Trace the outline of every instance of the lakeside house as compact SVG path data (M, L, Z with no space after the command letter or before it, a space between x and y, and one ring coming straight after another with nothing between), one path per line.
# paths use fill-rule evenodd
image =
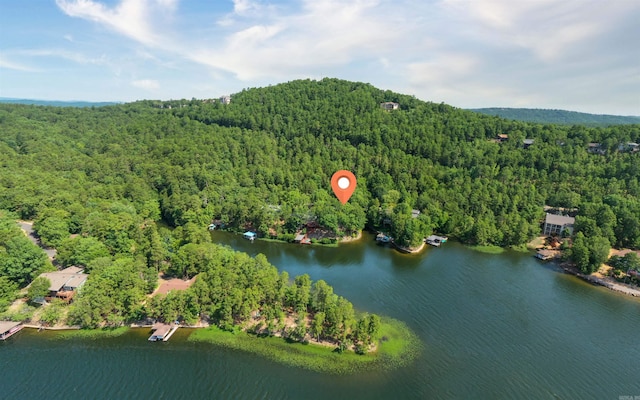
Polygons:
M0 321L0 340L5 340L21 330L23 326L21 322L6 321Z
M546 213L543 231L544 236L562 235L565 231L572 235L573 231L573 228L575 221L574 217Z
M49 289L49 295L40 301L49 301L56 298L61 299L67 303L71 301L77 291L86 281L89 275L84 273L82 268L73 266L62 270L43 273L39 276L48 279L51 283Z

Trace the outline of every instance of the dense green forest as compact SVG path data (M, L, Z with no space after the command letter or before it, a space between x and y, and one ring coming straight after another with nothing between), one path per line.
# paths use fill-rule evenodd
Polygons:
M288 239L311 223L340 236L355 234L366 226L387 232L401 245L417 246L427 234L438 232L475 245L520 246L539 233L545 205L577 209L576 227L579 267L592 270L608 246L640 248L640 153L624 146L640 140L639 124L598 128L517 122L427 102L360 83L327 79L296 81L270 87L245 90L233 96L231 104L202 100L148 101L94 108L64 108L43 106L0 104L0 206L11 219L32 219L42 242L58 248L60 265L85 265L92 277L68 316L77 323L92 327L103 317L115 324L145 314L174 318L176 311L189 318L204 312L222 325L245 318L248 310L271 302L274 289L254 288L256 293L227 292L212 294L226 278L220 276L220 265L230 265L217 257L232 257L208 242L207 226L214 220L232 230L254 229L262 236ZM0 276L21 288L46 267L46 259L25 271L13 257L24 244L15 234L0 233ZM139 301L153 289L159 269L179 277L204 276L192 291L141 307ZM352 170L358 179L357 190L344 207L331 193L330 176L338 169ZM238 263L252 265L238 272L237 282L252 281L251 274L267 274L273 282L285 283L259 259L250 262L239 257ZM282 311L290 307L314 316L319 312L312 301L294 300L294 282L280 299ZM344 335L344 320L334 329L329 322L320 325L335 335ZM379 104L388 100L399 103L399 110L384 111ZM600 142L600 154L589 153L588 143ZM191 308L189 296L197 296L197 308ZM305 281L303 297L313 292ZM495 140L498 134L509 135L505 142ZM523 146L523 139L533 139L533 145ZM211 278L207 291L201 287Z
M539 109L517 108L482 108L478 109L470 109L472 111L488 115L501 117L507 119L527 122L570 125L598 126L603 127L614 125L640 124L640 116L625 116L611 115L591 114L572 111L560 110Z

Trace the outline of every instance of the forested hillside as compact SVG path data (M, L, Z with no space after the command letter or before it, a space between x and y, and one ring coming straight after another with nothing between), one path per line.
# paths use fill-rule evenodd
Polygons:
M630 144L640 142L640 125L599 128L532 124L491 117L374 88L366 84L326 79L319 81L296 81L271 87L245 90L234 95L230 105L208 100L147 101L96 108L71 108L0 104L0 211L0 311L37 275L52 265L11 223L17 219L34 220L34 228L44 244L58 248L57 264L84 266L91 277L67 314L68 322L86 326L113 325L147 316L170 320L179 316L192 321L204 315L224 327L246 320L256 308L283 324L284 312L295 312L300 323L312 317L314 336L365 344L373 339L364 333L373 322L366 315L356 321L350 304L319 282L315 285L304 275L290 282L262 259L250 260L211 244L206 228L213 220L229 229L255 229L260 235L288 239L310 223L340 236L354 234L367 226L388 232L402 245L416 246L431 232L440 232L471 244L508 246L521 245L540 232L544 204L577 210L574 258L584 270L592 268L611 245L640 248L640 152ZM159 297L143 306L141 302L155 287L158 270L177 277L200 276L195 285L186 292ZM344 207L331 193L330 176L338 169L352 170L358 178L357 190ZM399 109L383 111L380 102L398 102ZM329 303L317 299L319 291L330 297ZM304 337L305 330L301 324L293 336ZM264 321L266 331L279 328ZM55 306L47 317L55 321Z
M579 125L604 127L614 125L640 124L640 116L626 116L608 115L592 114L562 110L537 109L519 108L482 108L480 109L471 109L471 111L493 116L497 116L508 119L520 121L548 124Z
M0 105L2 160L0 208L16 211L22 218L37 218L41 231L60 221L61 232L40 232L53 245L67 234L83 232L106 239L111 251L126 251L130 243L100 231L107 220L133 214L177 226L192 222L204 227L214 218L232 226L252 226L261 234L290 234L310 219L341 234L356 232L367 224L387 228L399 242L416 243L427 233L438 231L476 244L518 245L539 232L543 204L584 209L582 216L594 221L595 228L614 245L640 246L639 153L617 151L620 144L640 141L640 128L636 125L594 128L531 124L503 120L376 89L366 84L327 79L320 81L299 81L237 93L228 105L194 99L168 102L148 101L91 109ZM351 169L358 178L358 188L347 205L342 206L330 191L329 178L338 169ZM606 154L589 154L587 143L600 142ZM379 108L382 101L396 101L401 109L388 112ZM499 134L509 135L509 140L500 144L492 140ZM521 142L528 137L535 143L526 149ZM411 218L411 209L421 210L419 218Z

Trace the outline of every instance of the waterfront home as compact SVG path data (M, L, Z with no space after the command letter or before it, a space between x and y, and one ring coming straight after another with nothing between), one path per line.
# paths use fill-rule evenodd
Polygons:
M573 232L573 226L575 222L575 218L568 216L558 215L554 214L546 213L545 221L544 223L543 234L546 236L558 235L562 235L565 231L572 235Z
M85 283L88 277L88 274L83 273L83 268L73 266L62 270L44 273L39 276L50 280L49 295L43 299L49 301L55 298L61 299L67 302L70 302L78 289Z
M23 327L22 322L4 321L0 321L0 340L5 340L22 329Z

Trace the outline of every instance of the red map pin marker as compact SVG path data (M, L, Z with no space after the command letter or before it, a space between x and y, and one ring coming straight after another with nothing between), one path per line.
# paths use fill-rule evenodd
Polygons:
M356 187L356 178L354 174L349 171L345 170L340 170L333 174L331 181L331 185L334 193L339 200L342 204L346 204L349 199L353 193Z

